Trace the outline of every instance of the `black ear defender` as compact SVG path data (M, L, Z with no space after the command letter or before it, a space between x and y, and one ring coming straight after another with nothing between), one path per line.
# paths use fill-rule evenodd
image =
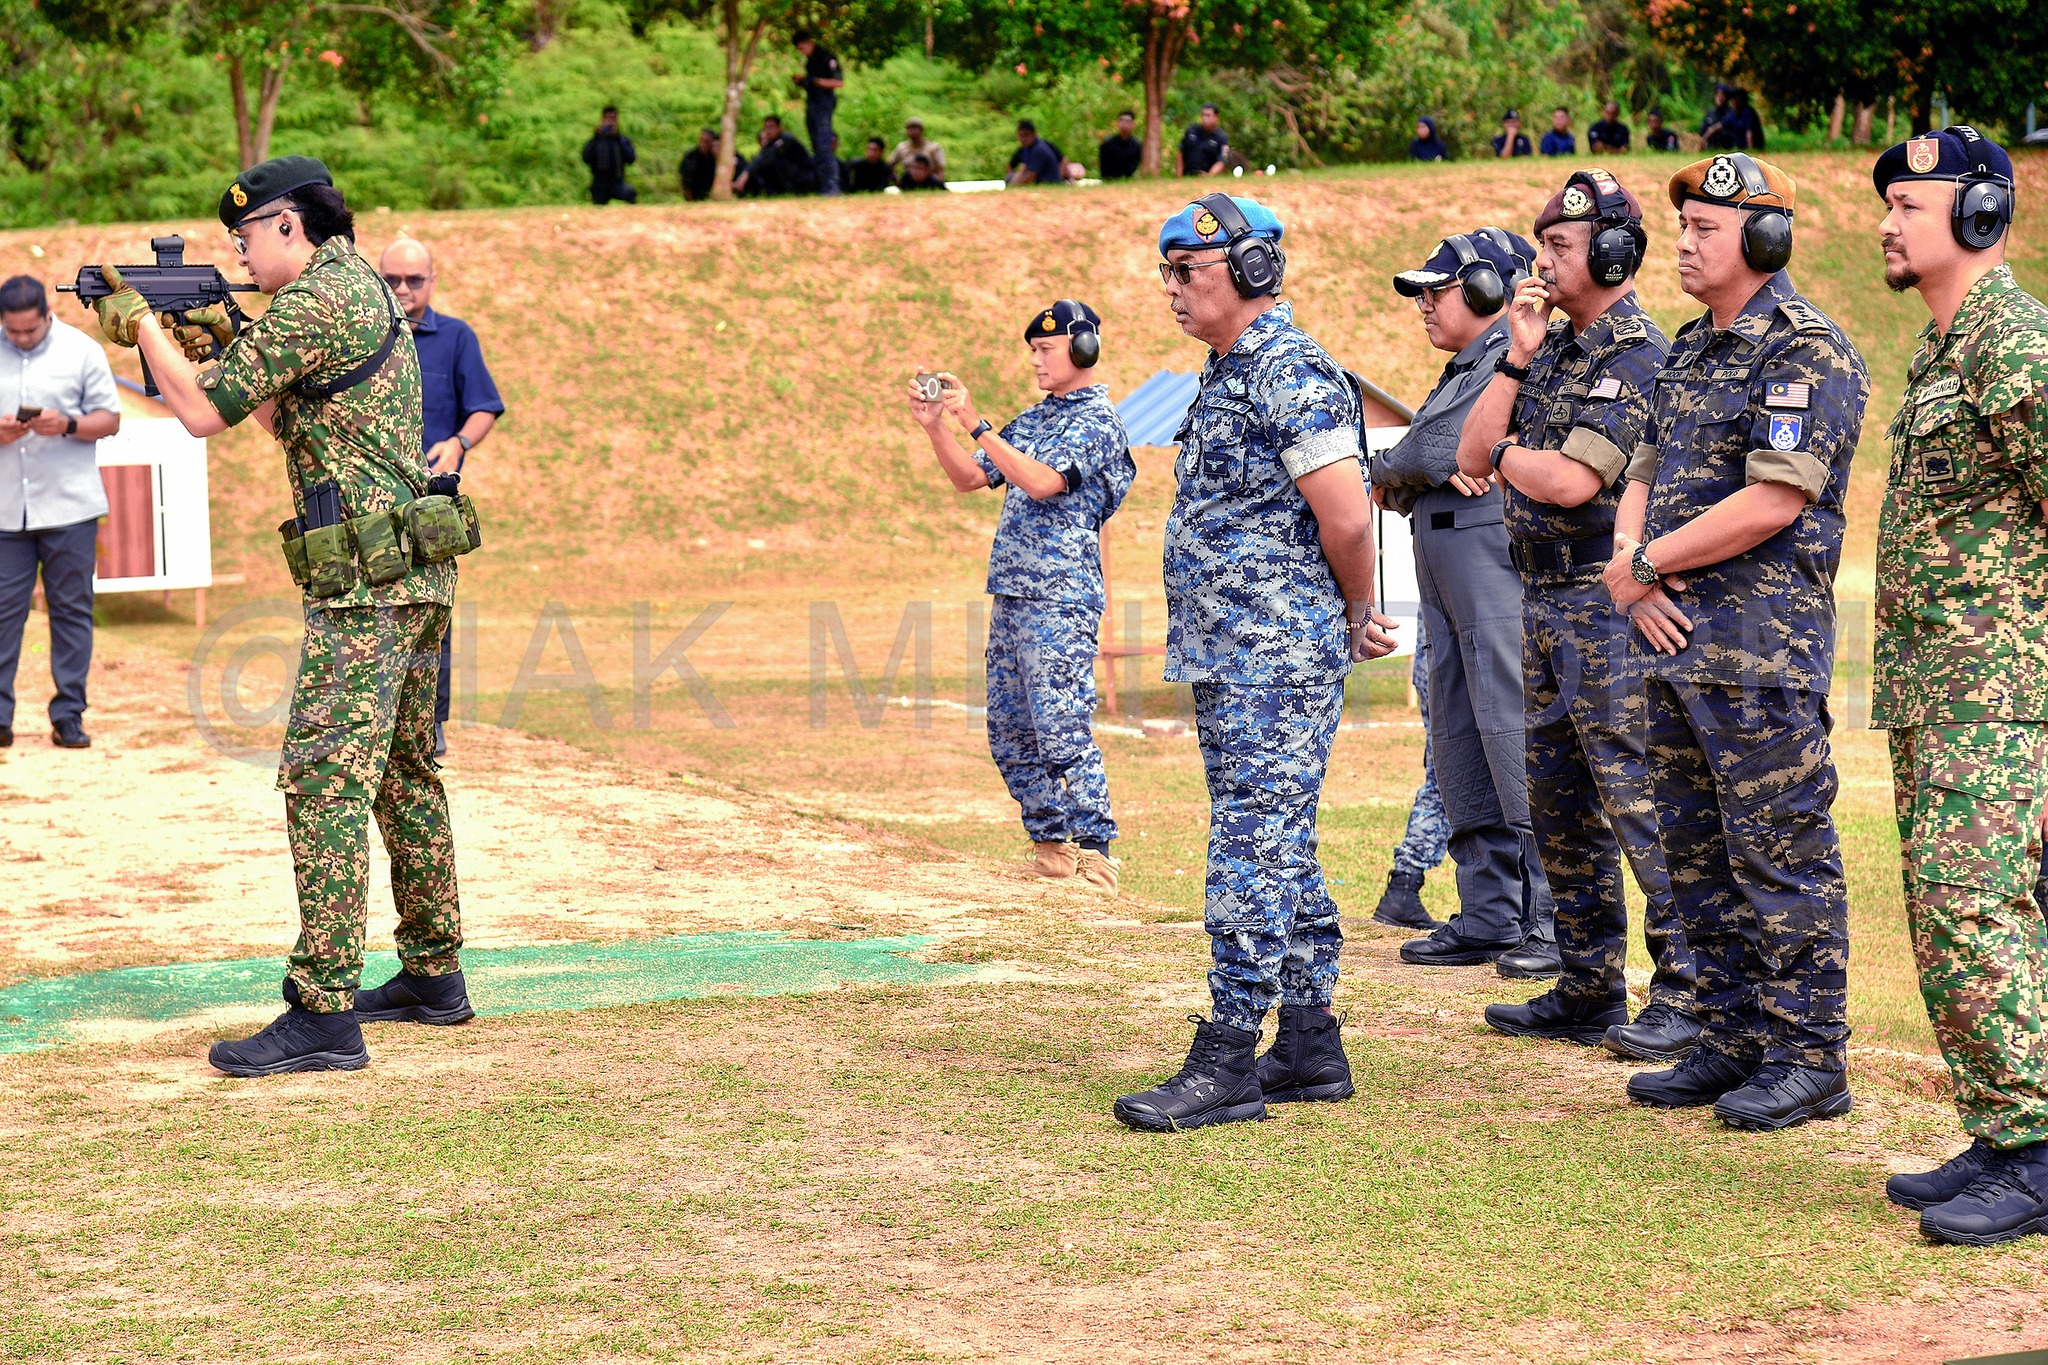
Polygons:
M1213 215L1226 234L1225 250L1228 270L1234 286L1241 297L1254 298L1277 294L1283 288L1286 256L1275 243L1252 232L1249 222L1226 194L1214 193L1203 197L1195 203Z
M1457 277L1462 297L1475 315L1486 316L1498 312L1507 300L1509 287L1492 263L1480 255L1468 234L1456 234L1444 240L1458 259ZM1487 234L1490 230L1481 228L1479 234ZM1489 236L1488 240L1500 245L1498 241ZM1510 250L1508 254L1514 259L1516 255Z
M1101 343L1099 331L1088 320L1082 304L1075 300L1065 299L1058 301L1070 307L1070 319L1064 329L1069 340L1068 347L1070 360L1079 368L1086 369L1094 367L1100 359Z
M1749 209L1742 231L1741 243L1744 262L1759 273L1774 274L1789 264L1793 250L1791 211L1778 206L1760 206ZM1729 159L1742 183L1746 200L1771 193L1768 181L1761 168L1745 153L1729 153Z
M2006 177L1992 170L1973 155L1973 168L1956 178L1956 192L1951 211L1951 227L1955 240L1966 249L1980 251L1989 249L2002 239L2010 225L2014 210L2014 185ZM1956 125L1942 130L1962 140L1967 152L1974 153L1976 143L1983 140L1973 127Z
M1627 212L1627 201L1621 194L1606 192L1594 175L1579 171L1566 184L1578 184L1584 187L1593 201L1595 212L1588 249L1588 271L1597 283L1610 287L1622 284L1639 269L1647 249L1647 235L1640 222Z

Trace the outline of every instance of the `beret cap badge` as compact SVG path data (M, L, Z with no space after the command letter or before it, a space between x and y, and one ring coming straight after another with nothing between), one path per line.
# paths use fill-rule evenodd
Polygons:
M1214 214L1207 210L1203 210L1193 221L1194 230L1200 235L1206 238L1214 236L1220 229L1220 225Z
M247 194L240 182L237 181L231 184L229 192L232 199L238 207L246 207L248 202Z
M1730 198L1741 190L1741 183L1731 160L1725 157L1717 157L1703 178L1701 184L1702 193L1718 198Z
M1914 174L1925 174L1934 169L1939 160L1939 141L1932 137L1910 139L1907 144L1907 164Z
M1564 216L1570 218L1581 218L1587 216L1593 211L1594 205L1593 199L1579 185L1572 185L1567 187L1563 193L1561 209Z
M1040 325L1042 330L1046 332L1051 332L1055 330L1056 326L1054 318L1049 311L1043 318Z

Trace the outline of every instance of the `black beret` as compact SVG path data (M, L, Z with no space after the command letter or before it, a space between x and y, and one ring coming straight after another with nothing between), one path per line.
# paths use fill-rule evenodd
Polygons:
M2013 179L2013 165L2005 150L1967 125L1957 125L1906 140L1882 152L1873 169L1873 183L1881 199L1891 183L1899 180L1920 179L1958 180L1964 178L1998 178L2010 185Z
M225 227L234 228L255 208L309 185L333 186L332 177L323 163L316 159L302 156L287 156L270 159L241 173L222 195L219 204L219 216Z
M1088 306L1075 300L1063 299L1035 315L1025 329L1024 337L1027 341L1042 337L1081 332L1100 332L1100 317Z

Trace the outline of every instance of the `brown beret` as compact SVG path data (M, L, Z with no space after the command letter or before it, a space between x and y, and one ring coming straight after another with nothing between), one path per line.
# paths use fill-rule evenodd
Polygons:
M1548 201L1535 220L1533 235L1539 236L1548 228L1564 221L1615 223L1630 221L1640 223L1642 215L1639 202L1608 171L1596 167L1573 172L1563 187Z
M1681 207L1687 199L1739 208L1773 207L1782 209L1789 217L1793 212L1797 184L1793 177L1773 164L1741 152L1721 153L1688 165L1672 177L1668 188L1673 207Z

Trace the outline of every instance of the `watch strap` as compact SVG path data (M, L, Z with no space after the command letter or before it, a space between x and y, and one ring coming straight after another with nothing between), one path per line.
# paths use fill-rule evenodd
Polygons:
M473 448L474 442L463 433L459 431L454 435L454 439L458 442L465 453L469 452Z
M1490 464L1497 472L1500 468L1506 450L1515 443L1514 438L1510 436L1502 439L1492 449L1490 456Z
M1639 583L1652 584L1657 582L1660 576L1646 552L1646 543L1638 544L1631 558L1632 575Z
M1504 353L1495 364L1495 371L1512 379L1518 383L1526 381L1529 375L1529 369L1524 366L1513 365L1510 361Z
M66 435L75 437L78 426L78 416L72 415L67 417Z
M978 443L983 435L993 430L993 425L988 419L982 418L970 433L970 440Z

